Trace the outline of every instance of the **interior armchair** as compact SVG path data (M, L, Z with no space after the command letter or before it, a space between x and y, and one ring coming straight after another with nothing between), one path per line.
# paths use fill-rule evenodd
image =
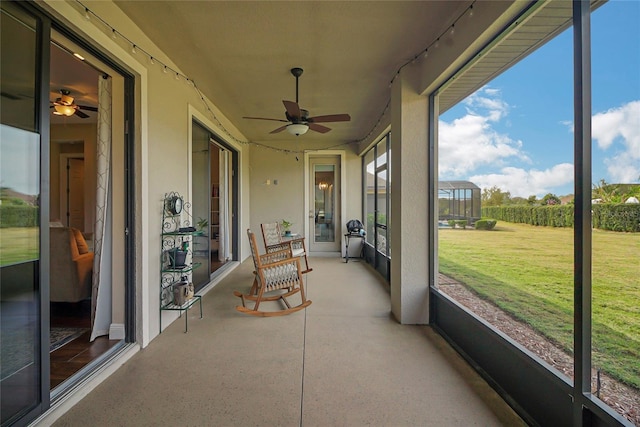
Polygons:
M50 302L79 302L91 296L94 253L90 252L87 244L80 230L74 228L60 227L50 228Z
M236 306L236 310L242 313L265 317L279 316L295 312L309 306L312 302L306 299L303 278L300 263L300 258L292 256L290 249L286 247L282 250L260 255L258 249L254 233L249 229L247 231L254 264L254 280L249 293L244 294L235 290L234 295L240 297L242 302L242 306ZM286 308L281 310L267 311L261 310L261 302L277 302L282 301ZM292 307L287 298L298 293L301 297L301 304ZM247 305L249 300L254 302L253 307Z
M289 237L283 238L279 222L275 222L273 223L265 223L261 224L261 228L262 232L265 249L267 253L277 252L283 250L289 249L291 252L293 257L304 258L304 263L305 269L301 272L304 274L312 271L313 269L309 267L305 242L303 237Z

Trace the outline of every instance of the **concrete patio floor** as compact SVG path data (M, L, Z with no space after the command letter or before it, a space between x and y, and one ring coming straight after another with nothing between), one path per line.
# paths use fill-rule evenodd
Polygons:
M199 426L473 426L526 425L512 410L431 327L399 325L391 316L388 287L375 271L363 262L351 261L347 264L336 255L332 257L311 257L310 263L314 270L307 275L307 297L314 302L305 310L284 317L264 318L243 315L233 308L241 301L232 295L234 290L248 291L252 281L252 262L248 259L203 296L204 319L200 319L196 306L189 313L189 332L185 334L183 318L176 321L59 419L54 426L140 426L163 425Z

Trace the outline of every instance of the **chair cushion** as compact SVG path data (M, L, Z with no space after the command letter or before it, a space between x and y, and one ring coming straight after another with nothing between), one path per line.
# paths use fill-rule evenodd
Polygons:
M292 256L295 257L299 257L304 255L305 253L305 251L301 248L293 248L292 252Z
M85 254L89 252L89 248L80 230L73 228L72 229L75 238L77 247L79 254Z

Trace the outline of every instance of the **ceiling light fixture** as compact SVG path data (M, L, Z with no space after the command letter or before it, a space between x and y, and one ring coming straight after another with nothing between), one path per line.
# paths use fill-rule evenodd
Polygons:
M73 56L79 59L80 60L84 61L86 59L83 56L78 53L73 53Z
M289 133L293 135L298 136L305 134L308 130L309 126L305 124L297 123L299 124L292 124L288 125L286 129Z
M74 115L75 111L76 111L74 107L66 105L54 105L54 109L53 114L56 115L66 116L70 116Z

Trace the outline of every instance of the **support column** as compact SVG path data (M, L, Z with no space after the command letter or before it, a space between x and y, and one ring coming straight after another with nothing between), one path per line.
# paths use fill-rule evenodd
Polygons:
M428 129L428 97L416 93L410 83L408 66L394 81L391 91L391 185L392 191L391 204L391 256L391 310L395 318L402 324L427 324L429 320L429 272L428 261L429 249L428 226L429 220L428 203L428 170L429 158Z

